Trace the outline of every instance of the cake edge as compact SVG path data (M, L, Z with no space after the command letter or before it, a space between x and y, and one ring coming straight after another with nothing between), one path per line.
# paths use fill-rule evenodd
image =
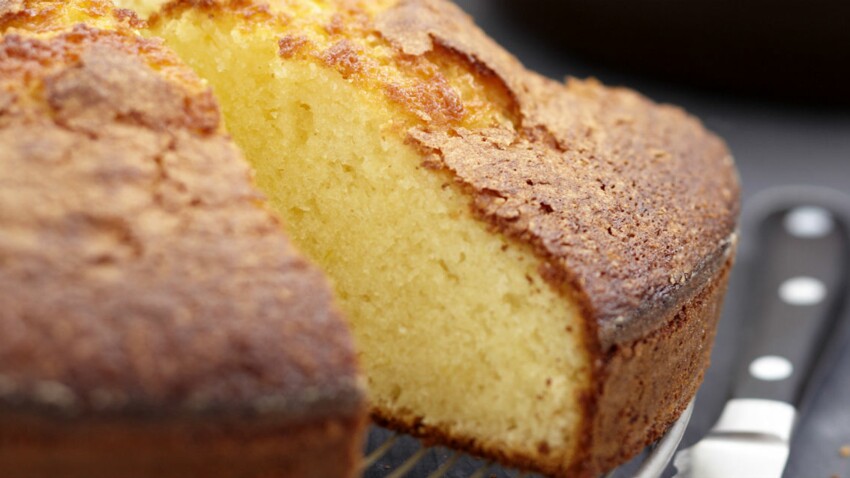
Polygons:
M238 417L218 417L215 421L199 420L136 420L124 417L83 421L45 419L44 415L18 415L6 422L0 433L0 441L11 444L0 449L0 462L24 476L110 477L116 472L128 478L204 476L214 478L261 476L278 476L283 470L291 478L352 478L357 476L365 435L361 433L368 419L362 414L328 416L323 419L297 423L279 422L262 416L249 420ZM66 445L55 447L57 439Z

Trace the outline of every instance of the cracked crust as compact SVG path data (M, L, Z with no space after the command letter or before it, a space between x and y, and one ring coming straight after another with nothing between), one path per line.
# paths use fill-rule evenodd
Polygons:
M0 260L0 410L2 443L31 442L0 460L27 476L40 476L38 461L26 462L25 453L49 444L57 463L88 463L94 476L111 475L87 457L86 444L123 455L132 449L144 467L156 465L159 438L172 437L174 456L188 459L167 472L179 477L198 469L190 458L194 450L228 449L227 456L265 457L242 469L252 476L289 469L287 476L317 476L302 466L310 455L297 437L305 437L331 459L323 477L349 476L358 455L365 405L350 335L333 305L325 278L293 250L251 183L247 164L221 129L220 115L209 90L156 41L142 40L126 30L108 31L81 25L57 34L30 36L18 30L0 38ZM245 438L240 444L222 441L219 426ZM125 437L131 448L112 447L111 438ZM273 434L259 423L274 423Z

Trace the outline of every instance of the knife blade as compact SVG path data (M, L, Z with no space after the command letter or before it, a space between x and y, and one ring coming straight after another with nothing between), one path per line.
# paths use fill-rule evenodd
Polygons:
M805 200L800 202L781 201L773 209L760 211L750 223L757 224L742 248L739 264L745 268L746 286L750 288L742 309L749 329L744 335L731 397L717 422L706 436L691 448L677 452L674 458L677 478L781 478L789 454L789 446L798 407L803 397L808 380L833 326L844 294L842 288L847 279L847 265L850 261L850 240L846 219L833 196L804 194Z

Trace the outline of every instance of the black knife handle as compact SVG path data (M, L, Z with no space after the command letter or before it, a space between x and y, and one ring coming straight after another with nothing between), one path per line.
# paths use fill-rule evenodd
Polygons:
M834 214L823 208L819 208L831 222L827 234L801 234L790 227L789 214L800 214L801 208L777 210L765 216L756 231L754 254L749 263L749 296L746 300L744 323L746 327L733 398L755 398L776 400L798 405L808 378L835 322L839 306L846 293L847 267L850 262L850 243L847 226L841 214ZM800 204L806 208L813 205Z

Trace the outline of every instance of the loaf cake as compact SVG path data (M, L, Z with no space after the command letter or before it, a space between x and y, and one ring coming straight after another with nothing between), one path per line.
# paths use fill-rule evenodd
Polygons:
M128 25L129 17L103 2L0 2L0 378L0 476L17 478L176 477L347 477L355 474L368 412L350 335L331 299L331 290L321 272L295 252L249 179L249 166L222 129L219 111L208 87L157 41L143 39Z
M384 425L513 466L554 476L592 477L625 461L663 434L694 396L706 368L733 253L739 192L733 163L725 144L679 108L655 104L630 90L606 87L593 80L557 82L530 72L477 28L458 8L443 0L177 0L125 0L116 13L154 43L163 42L213 88L230 135L243 153L271 209L283 220L292 242L330 276L338 304L348 319L366 380L373 419ZM230 179L216 176L209 182L228 186Z

